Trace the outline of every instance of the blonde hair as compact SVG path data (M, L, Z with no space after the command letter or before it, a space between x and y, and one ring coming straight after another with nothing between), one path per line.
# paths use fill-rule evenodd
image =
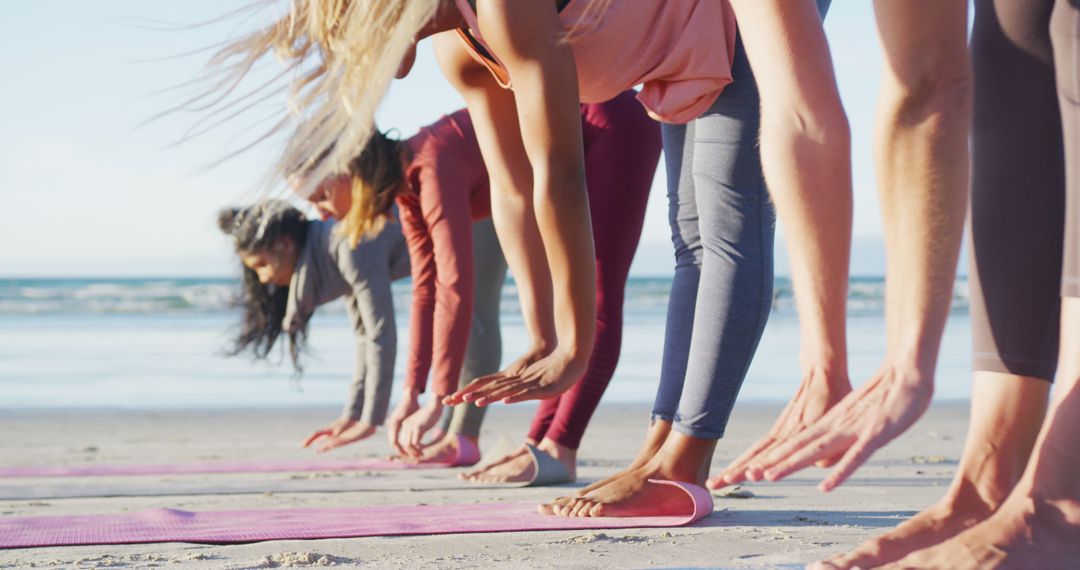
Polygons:
M226 120L264 100L261 93L276 80L290 76L288 108L289 116L277 121L265 134L239 152L270 137L292 123L296 124L274 171L278 180L298 171L308 172L306 179L313 182L344 171L350 161L367 142L373 130L374 114L398 68L419 32L435 13L440 0L289 0L287 13L261 29L229 42L210 57L206 76L212 78L206 92L181 106L190 110L214 109L211 114L225 115ZM241 101L226 102L247 75L261 60L274 54L285 64L285 70L251 92L239 96ZM277 3L273 0L259 0L246 8L247 12ZM315 187L307 183L301 192L310 193ZM327 149L325 156L312 160Z
M399 141L390 138L375 129L361 152L348 163L347 171L350 179L352 204L350 210L338 226L338 231L348 239L351 247L355 247L363 237L375 235L381 231L392 215L391 210L395 198L405 187L405 169L402 159L402 148Z
M275 122L264 134L222 159L228 159L256 145L293 124L293 131L271 176L275 180L287 179L291 173L306 172L305 182L298 192L310 195L316 181L347 171L350 161L359 155L373 134L373 117L406 53L413 45L417 35L436 13L441 0L288 0L288 11L260 29L227 43L210 57L204 77L208 89L176 108L208 113L197 125L214 120L218 126L280 93L288 91L288 115ZM345 218L348 235L355 241L381 224L387 212L378 210L381 201L374 199L383 189L353 182L354 210ZM237 94L244 79L262 60L274 55L286 66L282 72L246 93ZM613 0L581 0L589 3L581 18L563 38L569 41L590 29ZM257 0L231 14L249 17L257 10L278 4L281 0ZM286 86L276 85L285 78Z

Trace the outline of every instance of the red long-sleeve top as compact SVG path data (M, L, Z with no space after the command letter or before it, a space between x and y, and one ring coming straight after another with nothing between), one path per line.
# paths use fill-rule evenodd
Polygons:
M463 363L471 322L473 301L472 221L491 216L489 180L467 110L460 110L423 129L405 142L412 157L406 172L408 190L397 197L399 214L410 255L413 291L410 318L410 344L405 373L406 386L424 391L430 373L436 395L444 395L455 391Z

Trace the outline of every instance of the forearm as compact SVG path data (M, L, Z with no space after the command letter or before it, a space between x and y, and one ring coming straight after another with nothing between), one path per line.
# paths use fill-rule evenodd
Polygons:
M731 5L744 32L743 41L761 96L761 158L764 175L785 233L801 329L801 362L805 372L821 371L846 379L846 351L845 320L852 217L850 134L837 89L829 52L816 5L806 0L732 0Z
M360 421L364 418L365 412L365 404L367 400L365 387L366 373L366 368L363 363L366 359L366 352L365 347L362 343L357 349L357 353L356 357L357 361L353 382L350 384L345 405L341 417L350 419L354 421Z
M434 285L429 286L426 282L419 282L415 274L409 320L409 344L404 377L404 385L415 390L419 393L425 391L433 355L433 334L435 306Z
M555 325L559 348L566 351L576 358L589 359L595 333L595 256L588 202L583 171L561 169L560 176L550 176L547 172L539 171L535 173L534 204L537 223L550 269L555 306L562 308L555 313Z
M393 384L394 363L396 356L396 332L388 331L382 334L372 336L366 347L366 356L368 363L365 381L365 394L360 421L373 426L382 425L385 421L388 411Z
M801 331L800 362L807 377L818 371L828 378L847 379L846 350L846 314L852 218L852 204L849 150L842 133L838 142L824 142L795 128L789 123L770 126L768 119L763 117L762 152L773 200L784 231Z
M432 389L435 396L440 397L450 394L457 390L466 350L472 321L472 287L470 282L469 286L461 289L447 287L447 291L441 293L435 317L435 339L433 345ZM467 297L461 291L468 291Z
M543 353L555 347L557 336L553 317L552 278L544 253L545 247L533 208L530 190L504 190L493 187L491 196L493 221L508 266L514 278L524 321L533 349Z
M968 140L970 117L969 83L962 81L936 84L930 92L913 93L887 81L879 103L876 134L876 154L887 251L886 317L888 346L887 358L898 365L915 367L931 380L952 297L968 193Z
M940 340L951 301L968 191L968 136L970 124L971 75L967 44L968 6L965 0L944 0L923 6L885 0L876 1L875 10L886 61L877 110L875 152L887 250L886 316L889 360L892 365L919 371L921 376L932 381Z

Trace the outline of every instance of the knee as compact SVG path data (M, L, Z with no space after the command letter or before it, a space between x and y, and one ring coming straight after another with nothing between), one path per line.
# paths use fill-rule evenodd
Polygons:
M675 269L689 268L700 267L702 263L703 252L703 248L701 244L690 245L677 240L673 240L674 248L674 253Z

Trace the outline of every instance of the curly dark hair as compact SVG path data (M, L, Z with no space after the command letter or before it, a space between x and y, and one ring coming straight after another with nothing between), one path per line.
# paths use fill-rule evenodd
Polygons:
M296 373L301 373L300 354L306 350L307 332L307 321L294 331L284 331L282 324L288 300L289 288L261 283L255 271L242 265L242 289L233 304L244 311L238 333L226 355L235 356L250 350L256 359L266 359L283 331L288 336L288 353ZM254 253L269 250L281 239L289 237L300 251L306 242L309 222L301 211L281 200L268 200L243 208L222 209L218 217L219 230L232 238L237 253Z

